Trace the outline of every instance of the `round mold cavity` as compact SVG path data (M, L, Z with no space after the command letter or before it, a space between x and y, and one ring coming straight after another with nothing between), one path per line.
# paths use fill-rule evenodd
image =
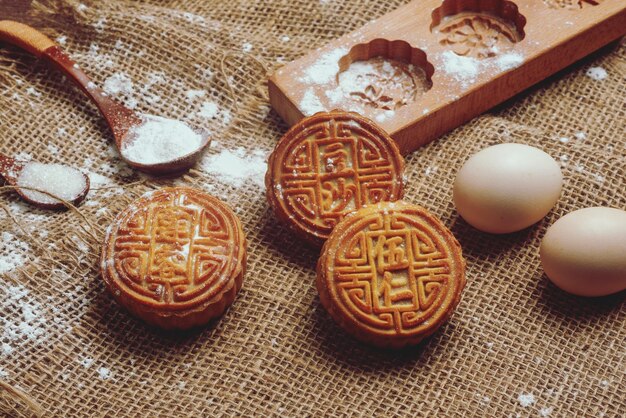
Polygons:
M543 0L545 5L552 9L559 9L578 10L583 9L590 6L596 6L603 2L600 0Z
M544 4L550 8L557 9L579 10L587 7L594 6L601 4L603 0L543 0Z
M527 19L520 13L516 4L507 0L444 0L441 6L434 10L432 14L431 32L437 36L440 44L447 47L457 55L480 59L494 57L512 48L514 44L525 38L524 27Z
M346 109L369 113L373 113L376 120L380 121L384 119L383 114L397 110L415 101L432 87L433 65L428 62L425 52L417 48L412 47L407 41L399 40L375 39L367 43L358 44L351 48L348 54L339 60L339 71L336 77L337 89L327 94L332 103L337 105L343 102Z

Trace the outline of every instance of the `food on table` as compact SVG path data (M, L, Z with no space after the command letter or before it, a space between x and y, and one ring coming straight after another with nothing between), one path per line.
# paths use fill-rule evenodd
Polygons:
M536 148L522 144L508 143L488 147L473 155L462 167L457 174L453 191L454 202L458 212L464 220L474 227L485 232L500 234L518 231L534 224L543 218L553 208L560 196L563 179L559 164L546 153Z
M383 201L394 201L402 198L404 162L393 140L373 122L355 113L333 111L313 115L304 119L289 130L277 145L269 159L266 177L267 197L279 220L290 226L299 236L316 245L321 245L335 226L345 215L366 205Z
M605 207L591 207L572 212L557 220L547 231L542 241L540 255L544 270L549 279L557 286L567 292L583 296L602 296L618 292L626 289L626 211Z
M171 187L152 192L140 198L119 214L107 232L101 258L102 277L117 301L131 312L147 322L166 329L185 329L201 325L222 314L233 301L242 284L246 262L246 241L239 219L226 204L214 197L196 189L184 187Z
M418 343L433 333L449 318L459 301L465 282L465 263L459 243L441 221L420 206L399 201L381 203L365 207L347 216L339 222L324 245L317 267L317 285L321 302L335 320L348 332L363 341L379 346L397 348Z

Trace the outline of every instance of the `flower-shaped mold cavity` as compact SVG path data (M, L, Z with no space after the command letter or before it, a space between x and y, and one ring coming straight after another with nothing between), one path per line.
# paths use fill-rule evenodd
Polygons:
M400 40L375 39L367 43L355 45L348 54L341 58L339 62L339 71L336 78L337 89L327 94L332 103L337 106L344 104L343 108L362 113L379 121L383 120L388 114L415 101L433 86L431 79L435 69L427 60L426 54L421 50L413 47L407 42Z
M602 3L603 0L542 0L549 8L560 9L578 10L587 7L592 6L596 6Z
M526 18L520 14L516 4L507 0L444 0L441 6L433 11L432 16L431 32L437 36L441 45L447 46L458 55L481 59L495 56L509 49L524 38L524 27L526 23Z

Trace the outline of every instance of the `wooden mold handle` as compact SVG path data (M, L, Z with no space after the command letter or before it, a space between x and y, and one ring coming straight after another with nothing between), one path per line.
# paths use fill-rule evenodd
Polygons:
M51 47L55 46L55 43L45 35L29 26L18 22L7 20L2 20L0 23L0 41L4 41L19 47L36 56L36 57L40 57L44 51Z

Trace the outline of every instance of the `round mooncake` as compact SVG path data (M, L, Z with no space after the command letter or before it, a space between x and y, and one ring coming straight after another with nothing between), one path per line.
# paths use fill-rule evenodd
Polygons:
M459 244L450 231L435 217L422 207L402 202L385 202L365 207L347 216L337 225L324 245L317 267L317 285L321 302L335 320L348 332L364 342L383 347L398 348L416 344L436 331L450 316L458 303L465 284L465 264Z
M345 215L366 205L384 201L396 201L402 197L404 161L393 139L372 121L357 114L340 111L334 111L316 114L301 121L290 129L279 142L269 159L269 165L265 180L268 200L280 220L288 225L300 236L318 246L326 240L334 227Z
M198 190L184 187L172 187L149 193L140 198L119 214L107 232L101 258L101 270L103 279L117 301L135 315L149 323L165 329L186 329L205 324L211 319L221 315L232 302L242 285L246 261L246 241L239 219L227 205L218 199Z

